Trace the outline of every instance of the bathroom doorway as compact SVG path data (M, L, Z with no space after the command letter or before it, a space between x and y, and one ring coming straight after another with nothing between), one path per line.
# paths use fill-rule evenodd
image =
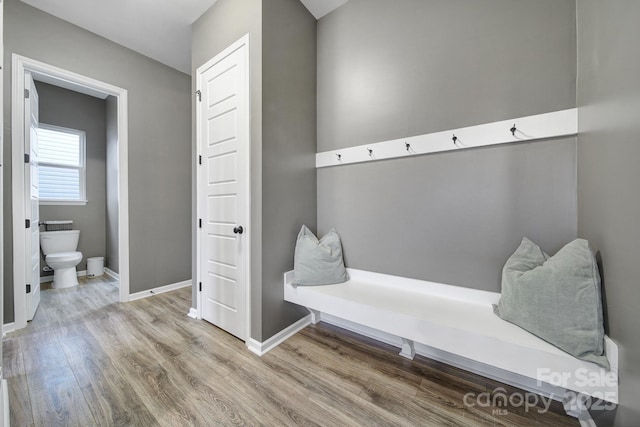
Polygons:
M34 279L29 276L33 262L27 255L27 246L34 243L25 241L25 227L38 227L37 221L30 224L32 217L37 218L38 214L33 212L27 199L28 193L25 188L29 177L25 172L25 164L29 167L25 153L25 133L14 130L23 129L29 123L25 113L26 91L30 73L36 81L110 101L114 116L115 152L113 153L115 166L110 178L115 178L115 213L117 228L113 239L117 248L116 264L118 268L119 283L118 300L123 302L129 300L128 237L128 196L127 179L128 173L127 136L127 91L123 89L62 69L14 54L12 58L12 141L13 220L14 286L15 329L24 328L28 319L28 295L26 285Z
M39 310L46 309L42 306L52 299L43 297L45 293L56 293L58 289L69 288L66 293L78 291L76 285L94 284L97 280L84 278L103 275L101 264L112 277L117 270L117 239L112 238L117 232L117 203L116 160L114 154L117 150L115 97L110 96L105 99L81 93L35 79L29 100L38 99L37 162L38 172L37 195L40 223L40 252L36 244L36 259L33 265L36 271L36 278L32 281L31 292L27 294L27 321L31 320L36 313L30 305L30 294L37 294L39 282L43 295ZM31 232L38 232L33 218ZM107 170L112 170L113 180L108 179ZM111 293L114 302L118 301L118 296Z

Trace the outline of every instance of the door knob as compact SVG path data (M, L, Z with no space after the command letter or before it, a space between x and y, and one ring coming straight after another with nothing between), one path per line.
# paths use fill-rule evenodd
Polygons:
M236 234L243 234L244 229L243 228L242 226L236 226L235 228L234 226L233 232Z

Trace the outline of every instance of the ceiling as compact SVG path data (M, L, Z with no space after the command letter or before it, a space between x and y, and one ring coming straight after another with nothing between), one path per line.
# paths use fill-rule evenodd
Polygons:
M115 42L185 73L191 74L191 24L218 0L35 0L22 0L23 2ZM346 2L348 0L301 0L314 16L318 19Z
M349 0L300 0L314 16L317 19L319 19L342 5Z

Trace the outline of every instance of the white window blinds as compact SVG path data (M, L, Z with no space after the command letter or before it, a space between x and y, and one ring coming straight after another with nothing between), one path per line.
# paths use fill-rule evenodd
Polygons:
M82 202L86 201L85 188L85 132L41 124L38 130L39 185L39 196L41 201L58 202Z

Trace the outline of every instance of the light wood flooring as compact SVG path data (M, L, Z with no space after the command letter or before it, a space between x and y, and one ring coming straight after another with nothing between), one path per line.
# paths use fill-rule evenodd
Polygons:
M554 405L554 411L544 414L518 407L498 408L465 407L463 401L464 394L505 390L517 392L514 388L420 357L411 362L397 355L397 349L325 324L310 326L261 358L250 353L242 342L210 324L186 317L191 301L191 290L187 288L125 304L117 303L117 289L106 281L92 279L71 290L42 290L42 301L35 318L26 328L8 335L4 340L4 370L9 383L11 426L101 426L276 425L367 426L440 426L578 425L576 420L563 415L558 405Z

